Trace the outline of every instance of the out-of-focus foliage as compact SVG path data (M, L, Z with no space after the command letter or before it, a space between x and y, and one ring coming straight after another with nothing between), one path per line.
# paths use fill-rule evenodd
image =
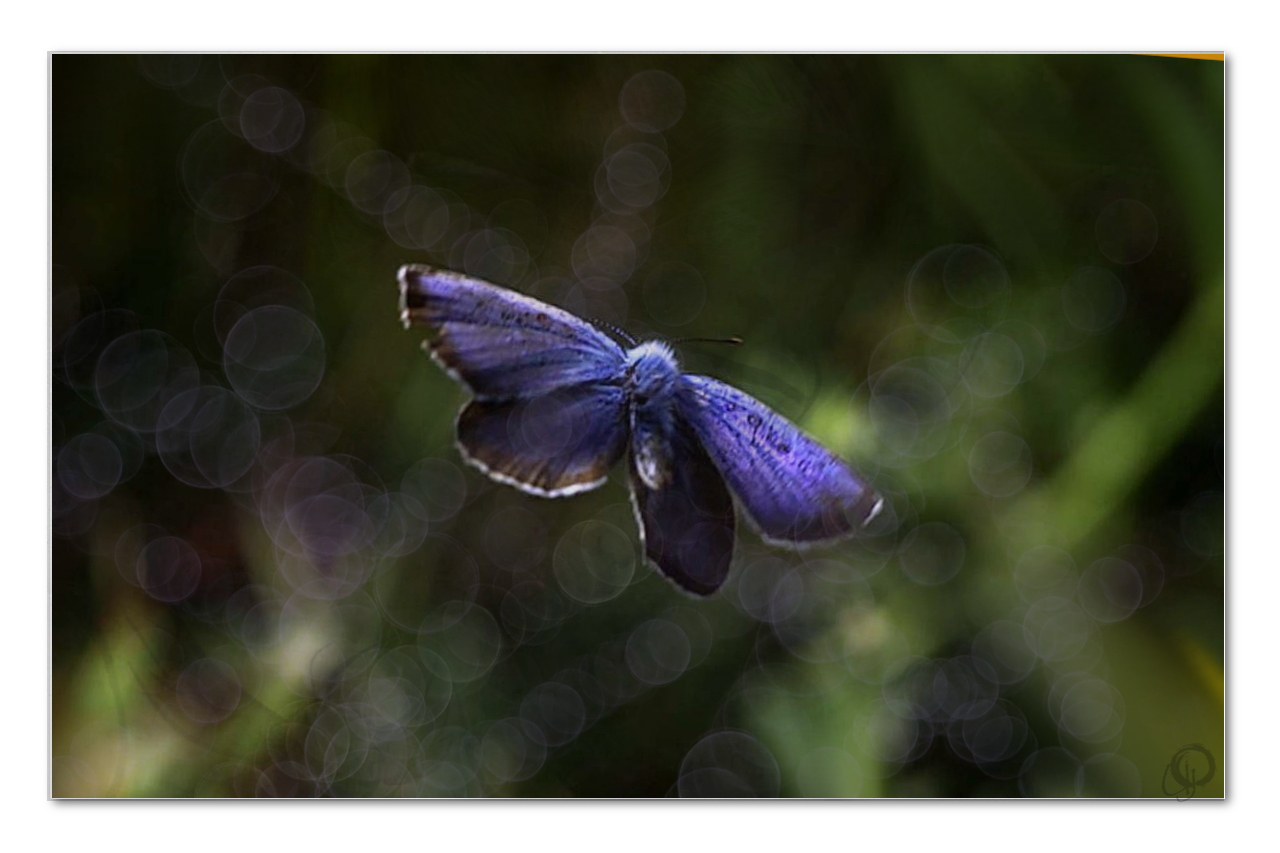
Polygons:
M1196 771L1202 797L1223 793L1223 64L1138 56L467 56L60 56L53 57L53 792L55 796L1165 796ZM688 598L642 563L623 476L590 494L548 502L493 484L462 464L451 442L462 394L397 323L394 271L411 260L462 269L650 336L744 336L742 349L684 344L685 365L751 391L855 463L890 499L867 537L802 553L764 546L744 525L730 583L709 600Z

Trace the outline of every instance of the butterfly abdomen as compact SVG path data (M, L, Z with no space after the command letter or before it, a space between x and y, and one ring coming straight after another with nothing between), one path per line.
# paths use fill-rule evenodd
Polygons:
M647 487L654 490L663 490L673 482L672 460L672 452L669 435L651 428L642 422L638 422L632 442L633 456L637 474Z

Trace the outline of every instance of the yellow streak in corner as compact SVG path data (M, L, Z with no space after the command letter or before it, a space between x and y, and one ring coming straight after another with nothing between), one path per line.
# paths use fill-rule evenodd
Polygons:
M1179 54L1171 53L1154 53L1150 54L1142 54L1142 55L1163 57L1182 58L1217 61L1225 61L1225 54L1221 53L1183 53Z

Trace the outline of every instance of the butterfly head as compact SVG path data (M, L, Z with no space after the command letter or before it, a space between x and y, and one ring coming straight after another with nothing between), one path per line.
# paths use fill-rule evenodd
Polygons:
M660 341L646 341L630 349L626 355L626 370L635 400L641 405L652 402L663 402L674 394L680 369L676 356L670 346Z

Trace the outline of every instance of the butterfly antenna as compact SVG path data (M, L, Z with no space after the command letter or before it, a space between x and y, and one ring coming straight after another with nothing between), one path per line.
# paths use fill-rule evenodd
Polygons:
M727 345L739 346L744 344L744 340L736 336L725 338L692 337L676 339L672 342L678 344L682 343L697 342L729 344Z
M600 319L590 318L586 318L591 324L605 331L610 332L625 341L629 346L633 347L637 345L638 341L630 334L616 325Z

